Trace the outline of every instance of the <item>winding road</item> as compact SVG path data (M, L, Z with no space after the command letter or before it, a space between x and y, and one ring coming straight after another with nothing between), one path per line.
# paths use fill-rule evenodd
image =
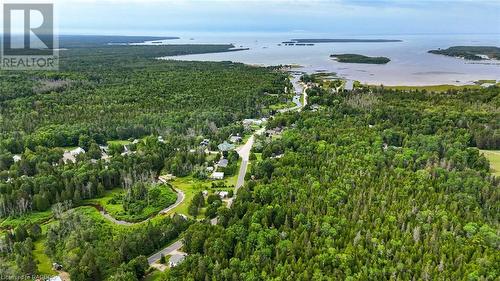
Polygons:
M185 199L185 194L182 190L172 187L173 189L177 194L177 199L175 203L164 209L159 212L159 215L165 214L169 212L181 204ZM163 176L159 176L159 181L166 184L167 182L167 181Z
M172 187L172 189L176 192L177 196L176 202L175 203L160 211L156 215L139 222L134 222L136 223L126 221L118 220L111 216L102 206L98 205L91 204L88 206L91 206L95 208L99 211L101 215L109 221L115 224L125 226L130 226L143 223L148 221L153 218L159 215L163 215L166 214L181 204L185 199L185 193L181 190ZM166 179L164 179L161 175L158 180L163 183L167 183Z

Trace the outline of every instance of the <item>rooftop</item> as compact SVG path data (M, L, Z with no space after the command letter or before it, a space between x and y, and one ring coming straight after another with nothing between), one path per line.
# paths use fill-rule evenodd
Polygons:
M229 143L226 141L223 143L218 145L218 149L221 151L228 151L234 149L234 145Z

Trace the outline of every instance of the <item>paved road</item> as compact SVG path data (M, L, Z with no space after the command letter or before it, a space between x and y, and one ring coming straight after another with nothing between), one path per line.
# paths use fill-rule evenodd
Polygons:
M177 198L176 202L172 205L160 211L159 214L165 214L169 212L181 204L185 199L185 194L183 191L172 187L173 189L177 194ZM159 179L162 183L167 183L167 181L164 177L160 176Z
M100 212L102 216L108 220L109 221L115 224L125 226L130 226L138 223L133 223L125 221L118 220L113 217L105 211L103 210L100 211Z
M177 194L177 199L175 203L167 208L164 209L159 212L159 214L165 214L169 212L181 204L185 199L185 194L183 191L174 188Z
M238 190L244 185L245 179L246 174L248 169L249 159L252 147L253 147L256 135L260 135L264 132L265 128L261 128L254 133L244 145L236 150L242 159L236 186L235 185L234 196L228 200L228 209L232 206L233 201L236 197Z
M228 208L230 208L233 201L236 197L238 189L243 186L248 166L250 153L254 143L256 135L261 135L265 130L265 128L261 128L252 135L245 144L237 149L237 151L242 160L238 177L237 183L235 189L234 196L228 200ZM160 259L162 254L167 255L174 251L178 251L182 248L183 244L182 238L158 252L149 257L148 260L149 265L153 264ZM293 110L301 110L307 103L307 96L306 91L307 87L304 87L303 91L304 97L304 105L298 107L294 107ZM218 218L210 219L210 223L215 226L218 222Z
M148 257L148 261L149 265L151 265L155 263L156 261L160 260L162 254L165 256L174 251L180 250L181 247L182 249L183 244L182 240L179 240L158 252Z
M234 196L228 200L228 207L230 208L233 200L236 196L238 189L244 185L245 176L247 171L250 153L254 143L255 135L259 135L264 132L264 128L261 128L252 135L243 146L240 147L236 150L242 159L242 163L241 164L237 182L235 189ZM183 245L182 238L174 243L165 248L149 257L148 260L149 265L151 265L158 261L161 258L161 254L167 255L173 251L179 251ZM215 218L210 220L211 225L216 225L219 219Z
M293 99L293 102L297 105L293 107L290 107L278 110L279 113L284 113L294 111L301 111L307 104L307 95L306 90L307 92L308 87L298 82L294 84L296 90L296 94ZM304 98L303 105L300 101L300 97L301 98L303 94ZM297 87L299 87L303 90L298 90Z
M241 163L239 174L237 182L235 189L235 193L237 193L238 189L244 185L244 182L248 166L248 160L243 160Z
M303 98L304 103L299 109L299 111L303 111L302 110L306 105L307 107L308 101L307 91L308 87L304 87L303 91L304 99Z

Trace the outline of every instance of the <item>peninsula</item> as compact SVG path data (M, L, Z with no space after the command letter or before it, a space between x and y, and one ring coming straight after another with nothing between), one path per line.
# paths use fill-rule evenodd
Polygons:
M453 57L462 58L468 60L482 60L493 59L500 60L500 48L493 46L455 46L445 49L440 49L427 51L430 53L449 56Z

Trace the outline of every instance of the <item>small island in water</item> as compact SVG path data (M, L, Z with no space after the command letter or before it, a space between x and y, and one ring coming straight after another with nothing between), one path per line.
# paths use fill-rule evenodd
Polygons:
M444 55L453 57L462 58L468 60L482 60L493 59L500 60L500 48L493 46L455 46L445 49L440 49L427 51L430 53Z
M330 57L335 59L339 62L344 63L355 63L374 64L386 64L391 61L390 60L389 58L385 57L370 57L358 54L334 54L330 55Z

